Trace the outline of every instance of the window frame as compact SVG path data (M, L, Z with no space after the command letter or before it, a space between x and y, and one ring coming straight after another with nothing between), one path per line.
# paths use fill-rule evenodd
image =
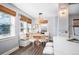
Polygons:
M1 34L0 36L0 40L6 38L12 37L15 36L15 17L11 15L4 12L1 12L0 10L0 12L10 16L10 33L6 34Z

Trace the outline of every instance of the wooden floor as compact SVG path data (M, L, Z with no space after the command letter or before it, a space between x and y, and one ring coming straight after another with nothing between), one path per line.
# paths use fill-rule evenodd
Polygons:
M42 55L43 49L44 47L42 45L38 46L34 45L36 46L30 45L26 47L22 47L16 51L10 54L11 55Z

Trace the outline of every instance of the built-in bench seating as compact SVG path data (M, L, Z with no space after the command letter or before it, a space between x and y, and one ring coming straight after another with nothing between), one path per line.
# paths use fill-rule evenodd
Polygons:
M20 46L25 47L31 44L32 43L28 40L25 40L21 39L20 42Z
M53 47L53 42L47 42L43 51L43 54L46 55L53 55L54 54Z

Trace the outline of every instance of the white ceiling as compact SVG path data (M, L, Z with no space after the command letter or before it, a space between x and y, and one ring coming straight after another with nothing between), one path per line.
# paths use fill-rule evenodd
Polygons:
M69 5L69 14L73 14L71 15L75 14L79 14L79 4L73 4Z
M14 3L14 5L26 13L32 16L33 17L38 17L39 12L40 13L43 13L43 17L52 17L53 15L57 15L57 10L58 4L52 3Z
M43 13L43 17L52 17L57 15L57 12L58 4L54 3L13 3L14 5L26 13L32 16L32 17L36 17L34 18L38 17L39 12L40 13ZM79 4L77 3L78 4L73 4L69 5L69 14L79 14Z

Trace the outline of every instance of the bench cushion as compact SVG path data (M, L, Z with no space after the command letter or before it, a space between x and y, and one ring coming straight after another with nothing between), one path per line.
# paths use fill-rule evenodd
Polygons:
M53 47L53 42L47 42L46 45L46 47Z
M43 51L43 54L53 55L54 54L53 47L45 47Z

